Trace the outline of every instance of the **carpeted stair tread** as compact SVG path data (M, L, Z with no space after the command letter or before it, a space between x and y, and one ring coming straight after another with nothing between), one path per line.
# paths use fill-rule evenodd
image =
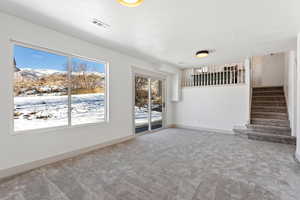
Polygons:
M251 118L251 124L266 125L276 126L283 127L289 127L289 120L272 119L258 118Z
M252 132L248 132L248 134L247 134L249 139L257 140L262 141L273 142L278 143L289 144L296 145L296 137L288 136L284 135L280 135L265 133L254 131Z
M252 106L286 106L286 102L284 101L260 101L254 100L256 101L252 101Z
M253 101L285 101L285 97L283 96L253 96Z
M271 112L257 111L252 111L251 114L255 114L268 115L275 115L288 116L288 114L287 113L277 112Z
M287 108L284 106L252 106L251 111L252 112L263 112L278 113L287 113Z
M249 139L262 141L273 142L277 143L290 144L295 145L296 143L296 137L286 135L282 135L270 133L261 132L257 131L253 131L248 129L234 129L234 132L243 137L247 137Z
M265 97L269 98L273 97L271 98L278 98L276 97L281 98L285 98L285 96L283 95L270 94L266 95L260 94L253 94L252 97L257 98L261 98Z
M266 133L270 133L278 135L284 135L291 136L291 129L288 127L282 127L267 125L262 125L248 124L247 127L249 130L261 132Z
M283 87L281 86L277 86L279 87L276 86L274 87L259 87L253 88L253 90L254 92L259 91L283 91Z
M252 94L254 96L275 96L279 95L278 96L284 95L284 92L279 90L277 91L253 91Z
M251 118L255 118L268 119L272 119L276 120L277 119L284 120L288 120L288 115L285 113L275 113L259 112L252 112L251 114Z

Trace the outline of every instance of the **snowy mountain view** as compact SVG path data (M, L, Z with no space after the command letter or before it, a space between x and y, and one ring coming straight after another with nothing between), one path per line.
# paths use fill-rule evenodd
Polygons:
M54 54L43 51L22 47L15 45L14 50L15 57L14 62L14 130L19 131L65 126L69 125L69 118L72 125L101 122L105 119L105 64L92 61L75 58L71 59L72 68L70 74L67 69L68 63L68 57Z
M54 70L36 70L25 68L15 72L15 85L14 89L15 97L14 121L15 131L26 130L68 125L68 89L67 72ZM105 105L104 88L104 73L95 73L89 72L84 75L79 73L72 74L72 78L77 81L84 77L90 82L95 83L95 82L101 87L90 87L85 82L86 87L76 87L77 84L73 83L73 89L71 99L71 111L72 125L88 123L95 123L104 120L104 109ZM98 81L93 80L98 78Z

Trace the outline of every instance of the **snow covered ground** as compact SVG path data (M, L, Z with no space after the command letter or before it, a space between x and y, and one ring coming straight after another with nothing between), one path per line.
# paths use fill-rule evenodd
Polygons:
M105 120L105 99L104 94L83 94L81 95L72 95L72 115L71 113L72 119L72 125L76 125L90 123L95 123L100 122Z
M68 126L68 96L31 96L29 97L15 97L14 100L15 104L14 117L14 127L15 131L22 131L36 129L47 128L61 126ZM72 125L76 125L90 123L95 123L99 122L104 121L105 101L104 94L82 94L80 95L72 95L72 111L71 115L72 117ZM148 123L148 115L147 108L141 108L135 107L136 120L135 118L136 125L140 125ZM162 120L162 116L161 112L152 111L152 121L158 121Z
M34 96L30 97L14 97L15 106L14 127L15 131L19 131L36 129L54 127L60 126L64 126L68 125L68 96ZM72 95L72 125L75 125L89 123L95 123L100 122L104 120L104 94L83 94L81 95Z
M148 109L146 108L141 107L143 108L141 108L135 107L135 125L139 126L141 125L148 124ZM151 120L152 122L161 121L162 119L162 114L161 112L153 111L152 110L151 116Z

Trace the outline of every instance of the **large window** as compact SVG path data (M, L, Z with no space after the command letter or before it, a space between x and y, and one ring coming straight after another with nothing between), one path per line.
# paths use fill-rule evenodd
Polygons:
M106 64L104 63L67 55L62 55L51 52L26 47L18 45L14 45L14 131L23 131L64 126L68 126L95 123L106 121Z

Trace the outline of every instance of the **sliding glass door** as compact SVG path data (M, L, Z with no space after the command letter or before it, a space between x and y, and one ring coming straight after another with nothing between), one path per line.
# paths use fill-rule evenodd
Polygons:
M156 129L162 128L164 119L164 81L162 80L149 77L140 76L136 75L135 78L135 114L134 118L135 122L135 133L139 133Z
M164 108L163 99L163 81L161 80L152 80L152 78L150 83L151 95L151 130L161 128L163 127L163 106Z
M148 131L149 129L149 82L148 78L137 76L135 78L135 125L136 133L141 132Z

